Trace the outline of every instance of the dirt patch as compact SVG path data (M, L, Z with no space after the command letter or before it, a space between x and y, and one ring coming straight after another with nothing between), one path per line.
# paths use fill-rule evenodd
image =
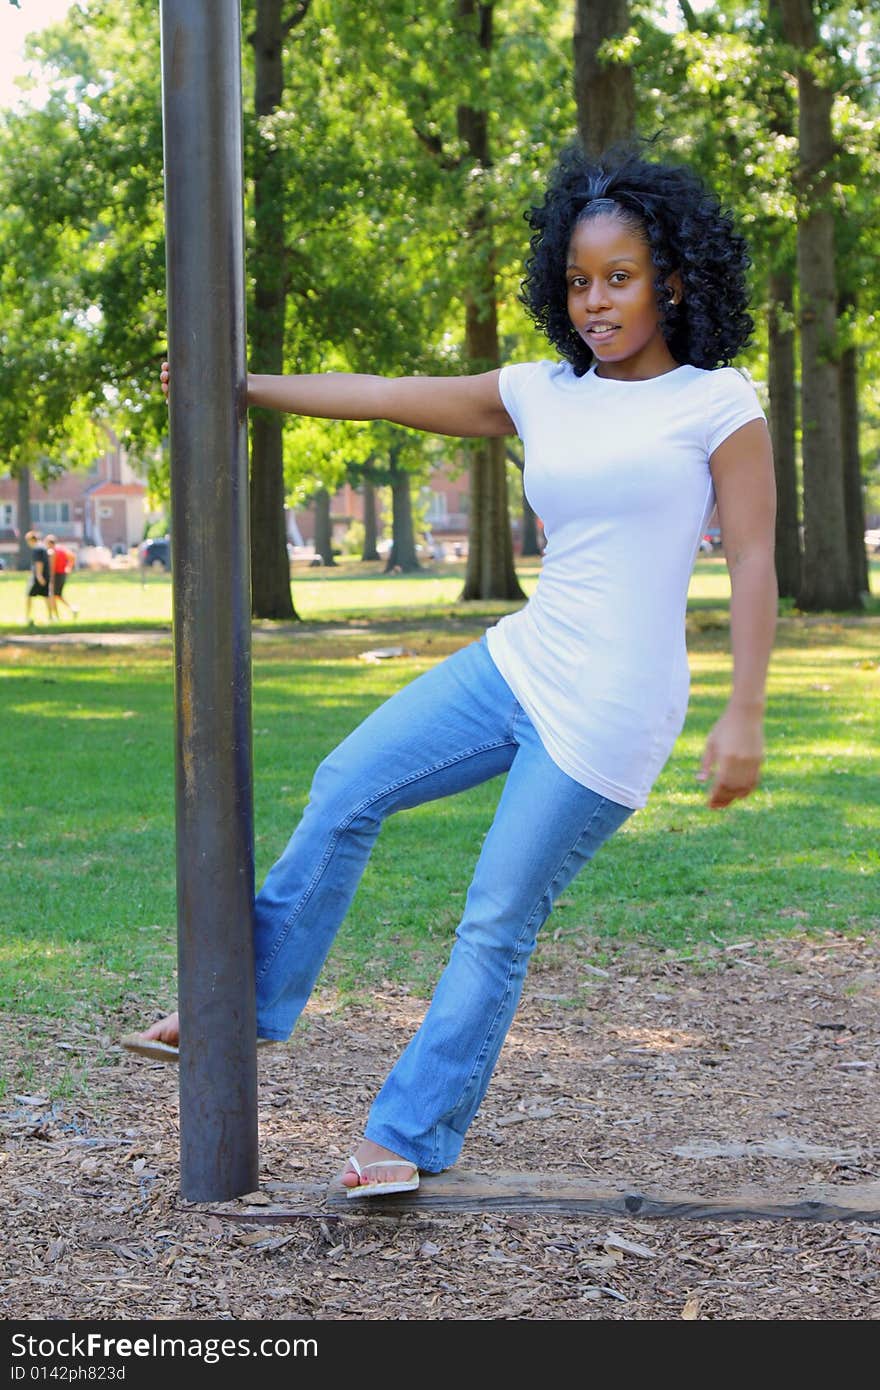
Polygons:
M316 995L292 1043L260 1054L261 1197L219 1205L189 1206L177 1194L177 1070L124 1055L115 1040L138 1016L103 1020L72 1035L55 1020L5 1020L0 1027L5 1074L13 1079L0 1106L4 1138L0 1316L4 1319L553 1319L867 1319L880 1315L880 1221L694 1220L483 1212L383 1215L379 1208L340 1210L318 1195L307 1213L286 1222L259 1219L273 1183L331 1183L360 1129L371 1097L423 1014L424 1002L389 984L366 1005L342 1005L329 985ZM594 965L552 939L540 948L488 1097L470 1132L461 1164L482 1174L518 1171L583 1175L610 1186L727 1196L746 1188L792 1197L817 1184L880 1196L878 1067L880 1040L880 944L870 938L831 937L721 946L689 958L625 947ZM69 1099L48 1099L78 1066L87 1084ZM20 1068L37 1038L41 1052L30 1073Z

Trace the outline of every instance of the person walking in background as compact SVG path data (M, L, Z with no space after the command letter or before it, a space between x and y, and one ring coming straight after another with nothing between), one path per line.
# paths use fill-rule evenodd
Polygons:
M449 959L420 1028L391 1068L339 1180L353 1198L416 1189L420 1170L436 1173L454 1164L487 1087L519 1000L538 932L563 889L646 800L684 724L690 686L684 631L688 586L699 542L717 502L731 584L732 685L726 706L709 735L697 777L708 785L708 807L718 810L751 793L760 779L766 677L776 621L774 469L766 420L752 384L731 365L750 338L744 242L716 197L684 166L647 162L636 150L592 160L577 148L565 154L529 219L533 233L522 296L557 356L472 375L386 377L360 374L248 375L248 406L321 418L386 421L455 438L520 435L525 453L524 483L529 502L543 521L548 544L534 597L476 641L429 669L368 716L318 768L304 816L256 897L255 948L258 1038L287 1039L308 1000L386 817L507 774L495 818L485 837ZM189 1023L175 1013L123 1041L132 1051L176 1061Z
M31 530L26 533L26 541L31 550L31 576L26 596L26 612L25 621L28 626L33 625L32 612L32 603L34 598L39 597L45 599L47 607L47 614L50 620L55 616L52 600L51 587L51 572L50 559L47 547L37 531Z
M50 581L51 597L50 608L57 619L58 615L57 603L62 602L74 620L78 614L78 609L72 606L63 596L66 579L75 566L75 556L71 551L59 545L54 535L48 535L45 539L45 546L48 552L50 565Z

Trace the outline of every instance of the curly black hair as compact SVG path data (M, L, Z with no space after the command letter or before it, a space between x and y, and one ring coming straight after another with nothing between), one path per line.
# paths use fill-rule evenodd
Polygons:
M685 166L647 161L635 147L619 147L592 160L578 145L570 145L563 152L549 181L544 201L524 214L533 231L520 298L535 322L580 377L589 369L594 355L570 323L567 307L566 265L570 238L578 221L610 210L647 241L657 274L655 282L661 330L675 361L708 369L729 365L750 339L754 323L747 311L746 271L751 262L744 239L734 228L733 219L695 172ZM670 304L667 278L677 270L684 288L680 303Z

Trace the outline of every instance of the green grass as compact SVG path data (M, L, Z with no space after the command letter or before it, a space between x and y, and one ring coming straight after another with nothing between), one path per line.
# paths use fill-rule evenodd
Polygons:
M436 565L413 575L384 576L381 565L345 560L332 569L296 568L291 584L297 615L306 622L338 623L430 620L439 616L468 618L501 616L518 605L496 601L461 604L459 600L465 572L461 564ZM78 620L52 624L51 630L65 632L86 628L92 631L170 629L172 618L172 580L167 574L134 571L78 572L68 581L65 596L79 611ZM689 605L694 623L705 626L725 624L730 588L725 563L720 556L698 558L690 586ZM12 635L23 630L26 575L5 570L0 573L0 634ZM520 584L528 596L535 590L540 561L530 560L519 563ZM880 560L872 560L872 594L867 607L868 615L880 614ZM50 631L43 600L34 600L32 612L37 632ZM790 600L782 603L782 612L792 612Z
M411 575L383 576L381 564L346 561L331 569L296 568L291 589L297 614L305 621L345 621L398 619L404 614L410 617L433 616L456 609L465 574L461 565L446 564ZM76 626L96 631L116 626L134 630L146 627L170 627L172 616L172 579L167 574L135 571L77 572L68 582L64 596L79 610ZM0 573L0 632L13 633L23 628L26 575L8 571ZM467 604L467 612L494 615L509 611L514 605L501 603ZM533 591L538 576L538 562L523 564L520 580L527 594ZM49 630L44 601L34 599L32 615L39 630ZM68 631L75 625L66 620L52 627Z
M443 614L467 616L498 616L517 605L500 602L458 604L465 572L461 564L439 564L414 575L384 576L381 565L342 560L334 569L296 568L291 586L298 616L306 621L347 622L429 618ZM77 627L96 631L118 626L129 630L170 627L172 619L172 580L167 574L135 571L77 572L68 582L64 596L80 611L76 624L68 621L52 625L53 630L69 631ZM723 559L715 557L699 560L691 587L691 601L696 609L723 609L729 598L729 584ZM26 576L18 572L0 572L0 632L11 635L23 629ZM521 585L528 596L537 584L539 561L525 561L518 566ZM49 630L44 601L35 599L31 613L38 631Z
M723 572L709 562L702 571L691 622L692 697L687 726L647 808L635 816L566 894L548 927L548 939L595 961L616 941L639 941L682 952L700 943L763 938L793 930L866 932L880 927L876 874L880 863L880 624L877 619L783 620L773 666L767 730L769 751L763 787L753 798L723 813L709 812L694 776L705 735L726 697L729 665L723 598L714 588ZM0 1005L15 1013L88 1015L93 1008L136 1023L148 999L161 1008L174 1000L175 870L171 640L125 648L0 646L0 699L6 735L0 757L3 796L0 808ZM376 641L369 632L297 625L255 643L253 703L257 881L284 846L306 798L311 773L320 758L382 698L482 628L461 618L426 624L401 608L396 639L416 655L375 666L357 656ZM404 980L416 991L427 991L446 958L469 876L501 787L494 783L394 818L386 826L332 958L331 975L343 989L363 989L382 977ZM359 585L369 595L367 583L342 575L302 582L326 594ZM94 581L97 590L116 595L120 576ZM391 601L383 593L371 611L388 616ZM329 596L324 614L344 613ZM405 587L451 581L418 578Z

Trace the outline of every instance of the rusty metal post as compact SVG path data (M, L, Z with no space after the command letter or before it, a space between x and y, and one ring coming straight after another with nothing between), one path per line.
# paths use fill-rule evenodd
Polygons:
M175 673L178 939L178 996L181 1019L180 1074L181 1192L188 1201L223 1201L258 1187L256 1047L252 929L254 888L250 630L240 0L161 0L161 16L171 457L172 555Z

